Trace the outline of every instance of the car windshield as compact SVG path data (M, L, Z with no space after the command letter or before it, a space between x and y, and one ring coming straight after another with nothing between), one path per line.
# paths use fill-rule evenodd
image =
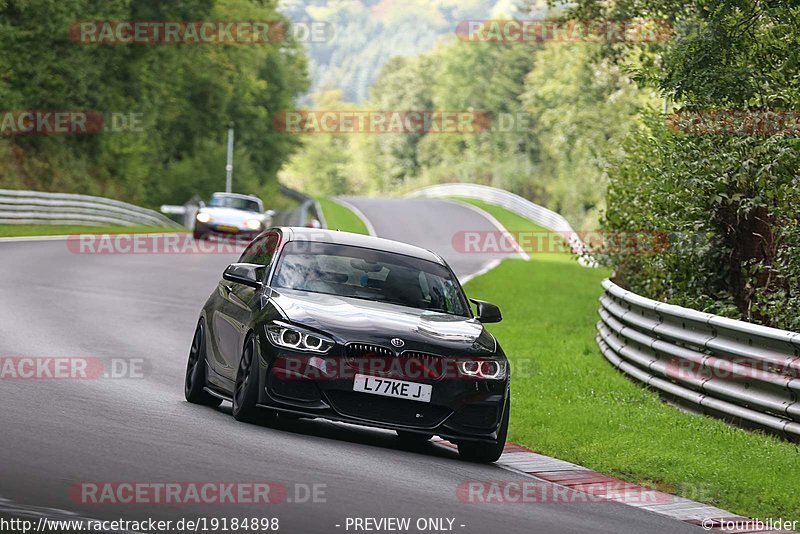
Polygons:
M294 241L285 246L272 283L273 287L290 289L384 302L415 308L461 316L470 316L463 292L449 269L437 263L399 254L359 247L326 243Z
M260 212L260 208L258 202L255 201L237 197L220 195L214 195L210 200L208 204L209 207L231 208L241 210L253 212Z

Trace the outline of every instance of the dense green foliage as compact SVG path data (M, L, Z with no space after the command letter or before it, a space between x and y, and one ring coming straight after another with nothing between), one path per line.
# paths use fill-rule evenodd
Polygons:
M504 0L281 0L280 9L295 21L315 21L330 24L331 38L323 42L313 42L308 46L309 68L312 75L312 93L341 90L343 101L361 103L368 99L371 87L386 62L397 56L411 56L428 51L439 38L452 32L461 20L482 19L501 14L512 15L517 2Z
M72 42L68 32L74 21L99 20L228 20L283 21L271 0L182 0L174 3L149 0L70 1L46 0L0 0L0 107L4 110L89 110L104 114L108 126L110 113L137 114L143 123L134 131L107 131L94 135L0 136L0 187L88 193L118 198L140 204L182 203L195 193L207 194L224 186L227 124L232 120L238 125L234 166L234 190L268 196L278 189L275 174L296 143L291 137L274 132L270 118L278 111L293 108L293 98L307 87L304 53L289 36L280 43L231 45L151 44L89 44Z
M626 143L627 154L611 170L606 227L614 231L633 232L652 231L666 236L670 245L657 254L612 254L609 258L617 267L617 277L624 286L650 297L718 314L757 321L793 330L800 330L800 298L796 295L800 274L800 236L797 207L800 202L800 187L797 176L800 158L795 141L781 137L723 136L678 134L666 127L660 115L654 117Z
M445 37L461 20L505 15L508 3L479 0L420 2L326 0L281 2L281 10L297 21L315 20L333 23L334 38L328 42L294 43L291 32L280 44L204 46L92 45L71 42L67 31L76 20L282 20L274 0L91 1L0 0L0 101L2 110L88 110L141 116L140 130L71 136L0 136L0 187L79 192L108 196L146 205L177 202L221 188L224 173L226 125L233 120L237 126L234 189L275 198L278 170L287 184L320 196L354 193L401 192L427 184L457 181L481 183L508 189L564 214L577 229L592 229L601 221L610 232L657 232L667 235L672 246L652 254L633 254L627 249L606 256L622 284L649 297L790 329L800 329L800 257L798 137L780 132L691 132L669 127L666 112L796 111L800 102L800 6L773 0L581 0L567 5L567 16L589 19L663 18L675 29L671 39L655 43L474 42ZM489 117L492 127L479 133L417 134L305 134L300 152L297 137L274 131L272 117L295 106L293 99L307 88L305 49L310 54L318 91L310 97L318 110L472 110ZM528 11L539 13L540 2L531 0Z
M610 184L605 227L612 231L654 231L668 235L671 245L658 254L612 254L608 259L617 269L617 278L628 288L656 299L788 329L800 330L800 297L797 292L800 275L800 232L797 207L800 202L800 144L796 133L766 127L752 132L735 121L722 126L710 120L702 129L683 129L658 112L651 112L648 120L631 134L622 153L609 168ZM754 0L643 2L624 0L609 4L586 0L578 3L582 16L668 17L674 26L675 38L662 44L652 60L633 66L640 84L658 89L682 115L692 112L711 117L714 112L733 110L759 118L766 113L797 112L800 100L797 90L800 79L800 6L784 2L763 2ZM626 62L605 51L620 64Z
M610 233L637 234L660 244L665 235L671 246L642 254L640 249L610 247L605 258L625 287L656 299L789 329L800 330L798 201L800 197L797 132L737 129L741 124L714 122L713 114L722 111L752 114L793 112L786 124L797 127L800 79L800 6L778 1L742 0L582 0L553 13L584 19L659 19L673 28L663 41L590 43L478 42L444 39L429 53L388 61L371 88L369 100L355 105L342 102L341 92L315 94L315 108L327 110L474 110L488 115L493 127L481 133L425 134L356 134L306 135L304 149L291 159L282 176L294 186L327 194L405 191L425 184L459 181L481 183L508 189L561 213L578 229L593 229L599 220ZM693 130L674 120L693 113L708 120Z
M605 167L634 121L641 106L652 100L648 93L639 91L617 65L610 61L592 62L599 49L596 45L555 43L498 43L451 40L442 43L430 52L411 58L395 58L386 65L372 87L370 100L357 105L342 103L338 93L316 94L314 108L322 110L471 110L484 114L491 122L491 128L477 133L379 134L333 134L305 135L304 149L293 157L281 177L288 183L305 190L334 194L402 191L427 184L458 181L481 183L508 189L563 213L578 228L594 228L604 201Z

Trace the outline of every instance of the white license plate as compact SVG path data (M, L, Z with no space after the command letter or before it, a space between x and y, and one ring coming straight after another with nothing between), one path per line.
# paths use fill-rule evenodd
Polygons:
M355 391L422 402L431 402L432 385L421 384L388 378L356 374L354 382L353 389Z

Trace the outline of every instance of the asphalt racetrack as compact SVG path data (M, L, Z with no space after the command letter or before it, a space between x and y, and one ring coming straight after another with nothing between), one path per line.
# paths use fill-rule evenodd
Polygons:
M319 420L304 420L252 425L234 421L227 401L218 410L190 404L183 399L183 382L187 355L200 309L235 254L75 254L64 240L0 242L0 326L0 357L87 357L141 364L141 375L114 379L0 379L0 451L0 517L70 516L105 519L279 518L279 532L296 534L354 532L352 518L410 518L413 533L419 518L451 518L451 531L467 534L506 533L641 533L692 532L698 529L633 507L609 503L484 504L463 502L456 494L460 484L471 481L519 481L531 478L496 465L479 465L461 461L454 450L431 443L413 449L401 446L394 433ZM378 235L429 247L443 255L462 279L487 267L499 258L455 254L450 240L460 230L495 230L494 223L471 209L445 200L349 199L368 218ZM286 488L286 500L276 504L230 504L92 503L81 494L82 483L196 483L207 482L268 482Z

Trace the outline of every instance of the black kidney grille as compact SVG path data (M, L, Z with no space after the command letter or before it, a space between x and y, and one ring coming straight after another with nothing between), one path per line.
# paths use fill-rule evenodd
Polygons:
M355 343L346 346L346 360L349 366L364 374L414 380L437 380L444 376L445 370L445 360L439 356L415 351L406 351L399 355L390 349L374 345Z
M408 351L400 354L401 368L404 370L405 376L413 378L423 378L431 380L437 380L444 376L445 370L445 360L439 356L425 353Z
M393 350L383 347L375 345L356 343L347 344L346 351L347 358L369 357L374 356L393 356L396 354Z

